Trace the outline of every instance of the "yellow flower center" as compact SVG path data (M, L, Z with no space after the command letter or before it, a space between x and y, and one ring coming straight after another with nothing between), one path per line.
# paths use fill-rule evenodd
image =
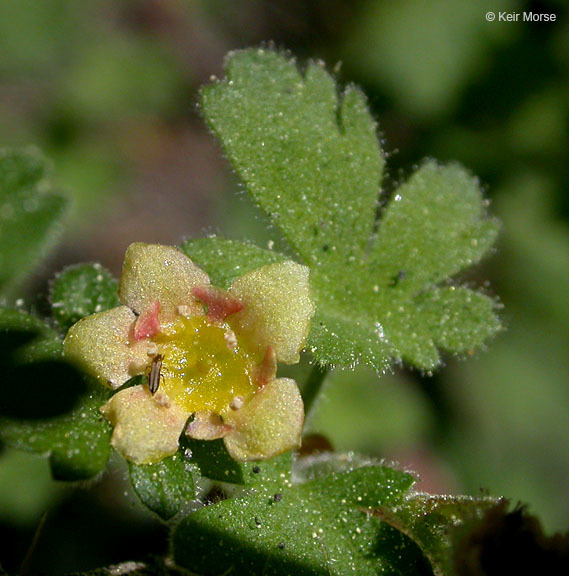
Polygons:
M203 316L187 318L180 316L156 337L159 353L163 355L160 381L160 391L166 393L168 397L189 412L209 410L221 415L229 410L231 401L237 396L242 396L245 401L253 395L257 387L252 380L254 364L250 357L237 343L234 334L227 324L216 325L211 323Z

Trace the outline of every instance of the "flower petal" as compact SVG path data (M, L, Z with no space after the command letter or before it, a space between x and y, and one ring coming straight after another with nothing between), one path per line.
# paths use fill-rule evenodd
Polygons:
M137 341L156 336L160 331L160 323L159 319L160 307L160 303L156 300L152 306L139 315L134 325L134 340Z
M241 461L266 459L300 446L302 428L304 420L304 409L302 399L298 388L294 380L283 378L272 381L263 388L246 404L242 408L227 413L224 418L224 422L235 429L223 438L227 449L233 459Z
M277 364L275 351L272 347L268 347L263 360L260 365L256 366L252 372L253 380L260 389L267 384L275 379L277 370Z
M191 438L199 440L212 440L221 438L228 434L231 430L231 427L224 423L221 416L210 411L201 411L195 413L193 421L188 424L186 431L186 435Z
M187 306L191 314L203 314L203 306L192 293L192 289L198 285L209 284L209 277L186 256L176 248L168 246L139 243L134 243L129 246L126 252L119 284L119 297L122 303L127 305L138 314L142 313L152 307L157 300L160 304L160 319L167 321L173 319L179 306Z
M122 306L113 309L93 314L82 319L71 327L64 341L64 353L67 358L81 366L89 373L96 377L103 383L111 388L116 389L133 376L143 372L149 361L146 342L130 343L130 335L136 316L128 307Z
M240 302L225 291L210 285L202 285L193 289L193 294L206 305L208 309L207 314L208 319L212 322L224 322L226 318L230 315L240 311L244 307Z
M299 362L299 352L303 347L309 331L310 322L315 310L310 296L308 267L289 261L261 267L246 274L235 280L228 292L243 303L243 309L227 319L238 335L242 335L247 343L255 347L262 359L268 346L273 346L278 361L290 364Z
M178 448L178 441L189 415L178 405L169 401L165 394L158 393L153 397L146 386L134 386L116 393L101 409L104 415L114 427L111 442L112 446L126 459L137 464L153 463L175 453Z

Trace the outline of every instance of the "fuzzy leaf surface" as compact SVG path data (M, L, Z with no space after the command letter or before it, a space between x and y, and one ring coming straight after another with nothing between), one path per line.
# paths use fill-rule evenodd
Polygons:
M457 528L465 526L472 526L473 522L481 519L487 511L500 505L501 500L489 497L477 498L466 496L438 496L418 493L405 500L403 505L393 509L382 507L368 511L383 522L402 532L417 544L429 560L435 576L444 576L452 573L453 551L452 546L454 542Z
M215 236L204 238L193 239L183 242L180 248L185 254L201 268L208 273L213 284L219 287L227 289L235 279L262 266L284 261L288 259L285 255L275 251L261 248L251 243L227 239Z
M191 468L184 456L182 450L177 453L154 464L138 465L129 462L130 480L135 491L142 503L165 520L169 520L181 512L188 509L190 504L195 498L194 482Z
M202 102L207 120L220 139L225 152L253 197L270 216L306 263L336 262L352 257L361 257L373 228L375 208L379 193L384 162L376 135L376 127L369 115L363 94L354 87L349 87L338 101L336 84L321 64L311 63L302 75L294 61L270 50L250 50L231 54L228 62L226 80L202 89ZM349 210L345 203L348 192L351 200Z
M25 343L15 349L14 362L10 367L13 372L13 379L8 382L20 395L14 395L23 407L19 408L27 418L23 420L7 417L15 414L3 410L0 419L0 438L8 444L16 448L48 455L52 474L56 480L80 480L92 477L103 469L110 454L110 426L98 411L111 394L96 384L85 380L70 366L62 361L62 343L58 335L40 320L19 310L0 308L0 335L9 342L13 337L23 343L22 333L26 335ZM49 404L56 402L57 415L51 416Z
M387 574L414 574L427 566L419 548L403 534L363 512L379 503L392 506L400 502L414 480L410 474L381 466L369 466L323 476L299 485L283 482L276 493L274 485L267 491L262 488L248 495L222 501L199 510L182 521L175 531L172 544L175 562L200 574L217 574L221 573L282 575L292 573L300 575Z
M120 304L118 297L118 283L111 273L98 264L80 264L67 268L56 277L51 287L51 302L53 316L64 334L72 325L85 316L115 307Z
M67 202L63 197L53 193L45 160L36 150L14 150L2 149L0 153L0 292L11 295L18 284L28 275L54 242L58 231L58 225Z
M294 60L272 50L236 51L227 59L226 78L202 89L203 113L249 193L282 233L302 262L310 266L312 292L317 308L308 345L322 364L354 365L362 360L380 371L393 361L402 359L422 369L434 369L440 362L440 350L458 354L477 347L500 328L494 299L449 282L457 273L478 262L493 244L499 227L488 215L478 181L459 165L440 166L431 160L423 164L394 194L383 210L382 218L375 222L385 159L377 135L377 129L361 92L350 86L340 94L334 81L319 63L311 63L301 72ZM456 294L450 294L450 287L459 289Z
M277 485L290 478L292 457L290 452L284 454L262 462L237 462L230 457L221 440L207 441L187 440L186 456L189 463L199 475L215 481L250 487L262 486L266 488L273 485Z

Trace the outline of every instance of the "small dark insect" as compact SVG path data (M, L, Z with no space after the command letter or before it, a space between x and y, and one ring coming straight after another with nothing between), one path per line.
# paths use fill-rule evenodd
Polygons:
M157 391L160 384L160 378L164 376L161 375L161 369L164 356L161 354L157 354L152 361L150 373L148 377L148 386L151 393L153 396Z

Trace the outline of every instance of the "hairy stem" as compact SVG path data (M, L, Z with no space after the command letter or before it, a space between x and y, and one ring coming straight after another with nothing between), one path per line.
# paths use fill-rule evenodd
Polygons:
M323 384L327 374L328 374L328 368L315 363L303 387L302 392L306 418L309 417L313 409L317 399L322 389Z

